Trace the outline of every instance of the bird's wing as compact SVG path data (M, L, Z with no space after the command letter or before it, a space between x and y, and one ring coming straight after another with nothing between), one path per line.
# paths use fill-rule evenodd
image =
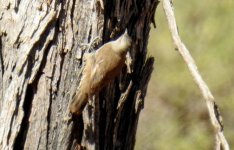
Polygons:
M109 64L110 66L111 57L108 55L111 55L110 47L108 45L104 47L106 48L104 49L100 49L96 51L95 56L95 64L92 70L91 77L91 89L95 91L99 90L99 89L105 85L103 85L104 83L105 77L107 74L109 70L108 69L110 68Z
M92 69L95 64L95 59L93 54L92 53L90 54L86 54L84 60L85 58L85 64L84 69L82 75L82 76L78 90L77 90L72 102L70 106L70 110L73 114L74 113L78 115L81 114L85 106L88 101L88 97L91 91L90 90L90 73Z
M93 91L97 91L100 87L101 89L102 85L105 73L105 69L102 68L103 66L104 61L97 61L92 70L91 77L91 90Z
M79 91L82 91L84 93L89 93L90 88L92 80L91 82L91 74L93 69L95 65L95 59L94 54L91 53L91 54L86 55L85 60L85 65L82 73L82 77L80 82Z

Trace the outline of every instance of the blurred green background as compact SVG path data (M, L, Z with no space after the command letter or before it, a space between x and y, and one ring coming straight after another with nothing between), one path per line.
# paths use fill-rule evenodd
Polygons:
M162 3L160 3L157 9L156 16L157 29L152 28L148 47L150 55L155 57L155 68L149 85L144 109L141 114L137 134L135 150L209 150L214 149L214 139L213 132L207 112L205 103L186 66L179 54L175 49L171 39L166 20L162 7ZM209 0L205 1L197 0L175 0L174 4L177 22L181 37L193 56L205 81L206 81L215 97L220 109L224 122L224 132L227 138L231 148L234 146L234 78L234 0L226 0L217 1Z

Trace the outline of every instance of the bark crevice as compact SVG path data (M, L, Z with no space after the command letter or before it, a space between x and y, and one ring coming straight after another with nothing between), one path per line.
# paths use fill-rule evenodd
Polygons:
M31 111L32 99L33 101L34 88L32 84L28 85L26 93L26 94L23 106L24 116L22 120L21 126L18 134L16 137L13 150L23 150L24 148L25 141L26 137L25 135L27 135L29 123L29 118Z

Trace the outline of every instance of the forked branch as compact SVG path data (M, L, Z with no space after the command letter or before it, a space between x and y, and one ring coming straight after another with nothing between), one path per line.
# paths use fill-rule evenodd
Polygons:
M221 149L225 150L229 150L229 146L225 137L223 133L223 128L222 119L218 109L218 107L214 100L214 98L212 94L204 80L202 78L193 59L188 50L182 41L179 35L176 22L172 4L173 3L169 0L163 0L163 6L166 16L168 23L169 29L171 33L172 38L176 47L183 58L188 67L190 72L199 88L206 102L211 122L215 130L216 144L216 150L221 150Z

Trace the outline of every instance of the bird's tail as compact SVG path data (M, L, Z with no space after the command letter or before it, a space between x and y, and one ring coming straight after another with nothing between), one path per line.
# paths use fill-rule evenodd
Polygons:
M83 93L79 91L78 90L73 98L73 100L70 106L70 109L71 113L78 115L80 115L85 107L88 101L88 95L87 93Z

